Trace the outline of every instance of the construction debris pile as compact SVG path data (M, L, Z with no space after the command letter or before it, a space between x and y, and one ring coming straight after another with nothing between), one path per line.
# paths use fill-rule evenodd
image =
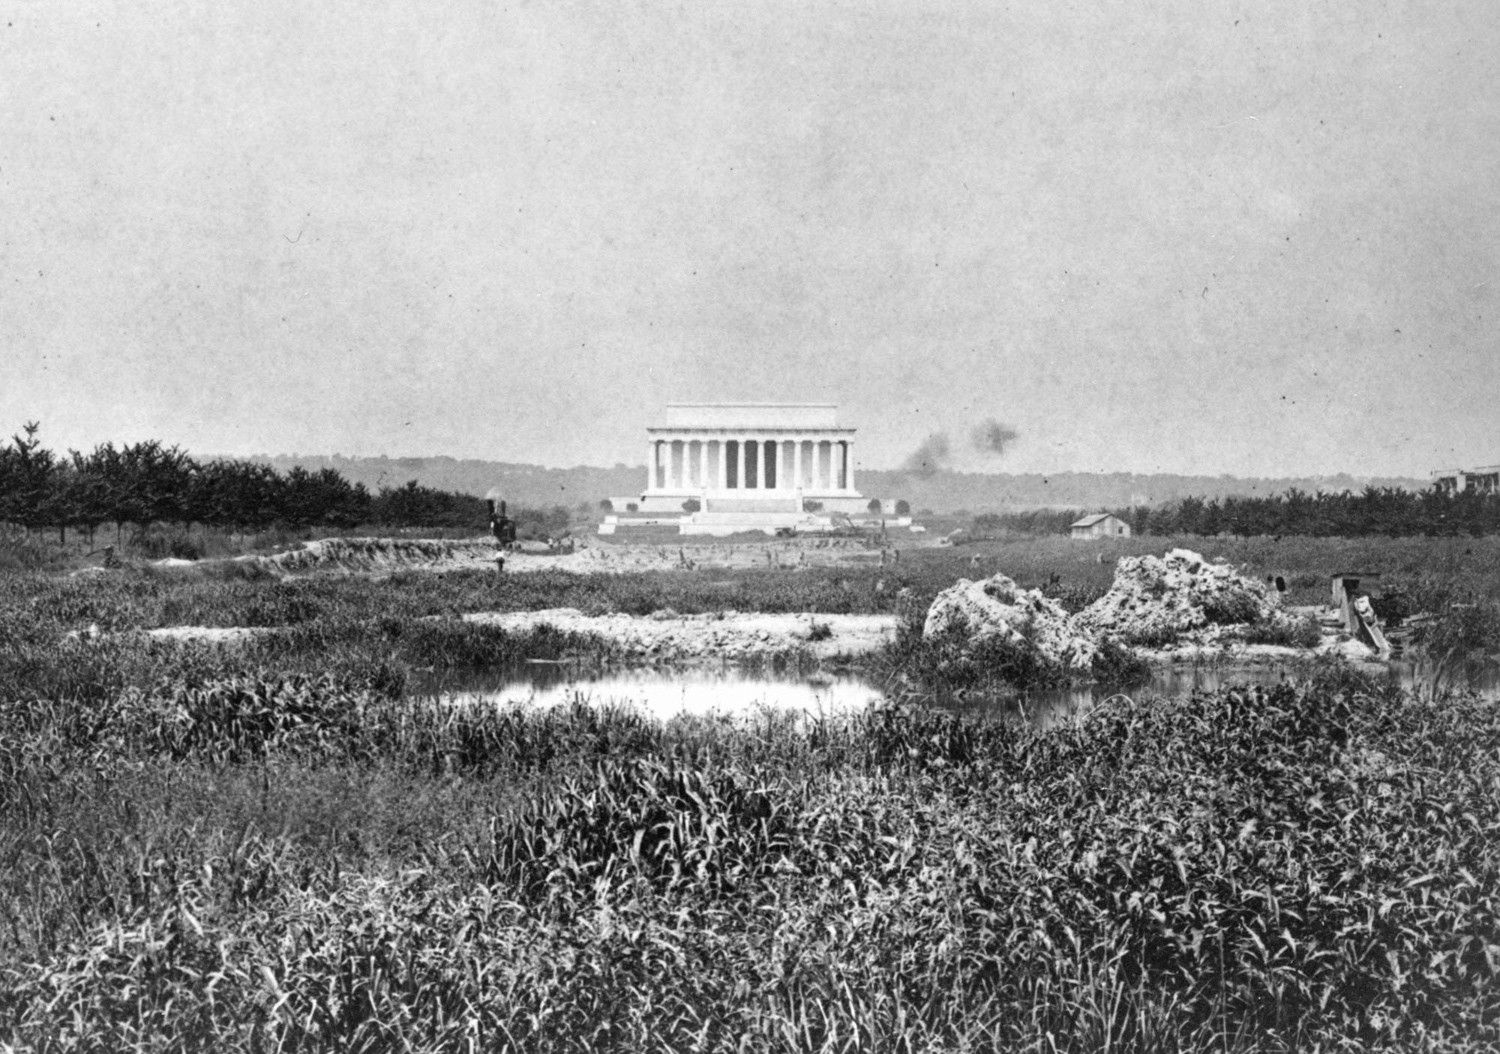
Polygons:
M1223 637L1226 627L1267 626L1285 618L1275 598L1262 582L1243 576L1227 564L1207 562L1200 554L1184 549L1174 549L1161 558L1152 556L1126 557L1119 560L1111 590L1078 614L1074 622L1079 630L1094 637L1147 646L1164 646L1183 643L1214 643Z
M1090 668L1099 649L1093 639L1075 629L1071 616L1058 603L1037 590L1021 589L1010 577L998 574L980 581L961 580L938 595L929 609L924 626L924 638L964 639L969 649L999 638L1033 651L1047 663L1082 671Z
M965 649L972 652L980 643L998 637L1030 647L1045 662L1076 670L1087 668L1107 641L1134 647L1166 649L1188 646L1212 646L1277 636L1274 632L1294 625L1294 617L1280 608L1276 594L1257 580L1246 577L1227 564L1209 562L1195 552L1178 548L1161 557L1147 556L1121 558L1110 591L1073 617L1055 601L1036 590L1022 589L1003 573L978 581L962 580L936 597L928 612L923 635L931 640L947 633L966 640Z

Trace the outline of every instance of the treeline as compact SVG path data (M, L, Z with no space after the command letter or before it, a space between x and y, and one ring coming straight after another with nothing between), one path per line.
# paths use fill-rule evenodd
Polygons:
M1464 493L1451 495L1434 488L1423 491L1368 486L1362 492L1310 493L1295 489L1269 497L1186 498L1160 507L1139 506L1110 510L1139 535L1255 536L1260 535L1357 536L1477 536L1500 533L1500 494ZM973 522L977 533L1007 531L1031 534L1066 533L1083 511L1039 510L1025 513L980 515Z
M1163 509L1129 510L1144 527L1151 534L1237 535L1380 536L1477 536L1500 533L1500 494L1464 493L1451 495L1434 488L1422 491L1369 487L1358 493L1349 492L1309 494L1295 489L1272 497L1210 500L1187 498Z
M199 463L177 447L149 441L123 446L103 444L86 454L73 450L63 457L40 445L37 423L31 423L0 448L0 521L30 530L83 531L91 537L98 526L199 524L229 529L393 527L441 527L483 529L488 521L484 499L409 483L373 493L332 469L277 471L268 465L225 459ZM562 508L513 511L528 536L563 533L568 527L569 510Z

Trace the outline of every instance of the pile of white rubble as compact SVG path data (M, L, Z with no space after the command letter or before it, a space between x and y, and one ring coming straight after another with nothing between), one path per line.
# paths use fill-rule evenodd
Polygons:
M1010 577L1000 574L978 581L963 579L937 596L927 613L923 636L929 638L950 634L966 638L969 647L1000 638L1025 646L1030 645L1047 662L1075 669L1088 669L1099 649L1095 641L1074 628L1073 619L1059 603L1034 589L1021 589Z
M1250 627L1275 624L1288 618L1265 585L1222 563L1211 563L1190 550L1176 549L1162 557L1146 556L1121 558L1110 591L1076 615L1070 615L1055 601L1035 589L1023 589L1002 573L976 582L964 579L938 595L928 611L923 635L930 638L947 633L962 634L974 645L998 636L1018 644L1029 643L1043 660L1074 669L1087 669L1105 640L1150 646L1174 646L1215 643Z
M1284 617L1274 593L1259 581L1243 575L1225 563L1209 563L1200 554L1184 549L1174 549L1161 558L1152 556L1126 557L1119 561L1110 591L1076 615L1077 628L1094 636L1130 642L1176 639L1179 643L1211 643L1222 635L1225 627L1266 626Z

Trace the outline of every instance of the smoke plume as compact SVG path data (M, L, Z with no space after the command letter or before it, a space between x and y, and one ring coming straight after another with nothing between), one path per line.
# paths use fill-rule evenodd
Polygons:
M1010 445L1020 437L1017 429L991 418L983 422L974 429L971 438L974 448L982 453L1003 456Z
M932 476L946 466L951 456L951 444L946 434L940 432L929 435L908 457L903 464L903 470L923 478Z

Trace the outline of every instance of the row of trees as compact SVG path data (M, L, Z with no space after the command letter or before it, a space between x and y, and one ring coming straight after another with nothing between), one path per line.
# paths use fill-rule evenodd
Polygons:
M1435 488L1422 491L1368 487L1361 492L1309 493L1294 489L1278 495L1260 498L1186 499L1162 508L1125 510L1123 517L1139 532L1154 534L1234 535L1387 536L1477 536L1500 533L1500 495L1471 492L1450 495Z
M62 457L42 446L36 423L29 423L0 450L0 520L29 529L81 530L91 535L101 525L201 524L232 529L378 526L483 527L487 509L481 498L423 487L413 482L371 494L362 484L352 484L332 468L311 472L296 467L283 474L264 464L222 459L200 463L179 449L153 440L120 447L106 443L85 454L75 450Z
M34 421L0 447L0 521L30 529L81 530L91 535L100 525L200 524L233 529L386 527L481 527L488 512L481 498L408 483L373 494L329 467L313 472L294 467L283 474L264 464L223 459L200 463L178 448L152 440L119 447L105 443L86 454L75 450L62 457L42 446ZM1295 489L1265 498L1184 499L1168 505L1114 510L1138 534L1158 535L1473 536L1500 533L1500 495L1366 487L1362 492L1310 493ZM1077 511L1042 510L1022 513L981 515L974 522L979 532L1065 533ZM560 536L570 528L570 510L560 507L512 511L524 537Z
M1255 536L1259 535L1362 536L1476 536L1500 533L1500 495L1471 492L1450 495L1435 488L1423 491L1368 487L1361 492L1311 493L1294 489L1270 497L1185 498L1177 502L1155 507L1139 506L1112 510L1138 535ZM1072 522L1081 514L1078 510L1038 510L1007 514L982 514L974 519L974 528L983 535L1005 530L1029 534L1067 533Z

